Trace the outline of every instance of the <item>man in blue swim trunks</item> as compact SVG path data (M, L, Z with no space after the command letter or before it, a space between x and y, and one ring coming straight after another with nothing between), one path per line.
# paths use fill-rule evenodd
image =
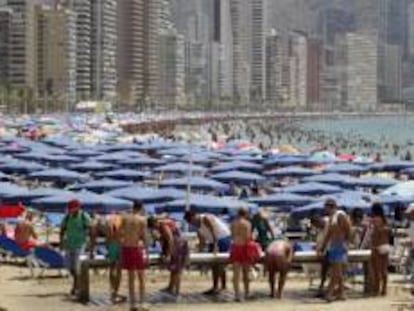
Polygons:
M338 209L335 201L331 199L328 199L325 204L325 208L326 212L329 217L328 228L327 233L321 245L318 249L318 253L322 255L326 249L327 256L331 269L331 276L330 281L326 295L326 299L329 303L334 300L346 300L344 289L344 274L345 268L348 258L348 244L351 234L351 223L346 213Z

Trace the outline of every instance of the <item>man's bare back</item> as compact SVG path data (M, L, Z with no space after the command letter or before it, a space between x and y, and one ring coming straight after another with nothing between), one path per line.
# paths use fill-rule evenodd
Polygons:
M250 222L245 219L241 218L236 220L232 223L231 227L233 242L236 245L244 245L248 243L251 239L251 231L252 231Z
M139 247L143 247L145 243L146 229L147 223L145 217L135 214L130 214L122 216L120 231L121 241L122 246L127 247L132 247L134 248Z

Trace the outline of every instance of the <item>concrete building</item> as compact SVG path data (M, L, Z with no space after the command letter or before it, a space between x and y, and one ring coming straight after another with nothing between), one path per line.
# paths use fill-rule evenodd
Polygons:
M76 54L77 56L76 84L78 100L85 99L90 99L91 93L91 56L92 47L91 43L92 25L92 11L91 0L68 0L68 6L76 15L76 36L77 40L76 44L77 50Z
M251 70L251 24L247 21L251 21L250 0L231 0L230 4L231 6L231 16L233 39L233 94L234 102L242 106L250 105L250 103Z
M250 85L251 98L257 103L265 100L266 87L265 78L265 62L266 50L265 46L266 18L267 0L250 0L250 14L251 18L250 22L251 46L251 87Z
M5 4L12 12L9 36L10 51L8 64L9 76L8 81L12 87L24 88L29 89L34 91L35 87L35 65L36 53L34 37L35 39L35 13L33 0L6 0Z
M184 38L172 30L167 31L160 35L160 92L159 100L160 108L164 109L173 110L182 104L184 100L184 88L185 84L184 73Z
M117 52L118 92L121 102L125 104L134 106L138 104L142 108L149 108L156 100L158 95L159 77L159 52L160 4L160 0L124 0L118 2L117 27L118 39Z
M117 5L118 1L114 0L92 0L91 19L91 92L93 97L97 99L102 99L108 101L114 101L116 97L117 76L116 67L117 45Z
M5 7L0 7L0 85L3 86L8 84L10 74L9 72L10 62L10 56L11 50L10 37L12 22L12 9Z
M310 38L307 43L307 71L306 84L307 109L315 111L321 111L325 108L321 100L321 81L323 65L323 46L322 41L316 39Z
M353 33L345 34L343 48L345 64L344 79L344 103L347 108L356 111L372 111L376 109L378 97L378 69L377 36L371 37Z
M307 56L308 48L308 39L303 33L295 32L290 35L289 62L289 76L290 80L289 87L289 98L287 104L289 108L301 109L305 109L307 105L307 96L308 88L307 84L308 74L307 72L308 68L308 54Z
M58 7L54 8L45 6L40 6L36 8L37 30L37 80L37 90L40 97L45 98L51 97L55 99L59 98L66 107L51 107L56 110L69 110L76 102L76 50L76 16L72 11L62 7Z
M285 82L289 80L283 77L286 72L282 69L287 58L286 50L284 46L283 38L279 35L275 29L272 29L266 37L266 74L265 78L266 84L266 100L269 106L278 106L285 102L288 96L288 86Z
M378 59L378 101L381 103L393 104L401 102L402 92L402 48L397 45L393 45L385 43L380 44Z
M233 96L233 35L232 28L230 0L216 0L216 14L220 16L216 20L216 32L215 41L219 43L220 54L219 57L219 79L218 77L220 99L225 100L232 100Z

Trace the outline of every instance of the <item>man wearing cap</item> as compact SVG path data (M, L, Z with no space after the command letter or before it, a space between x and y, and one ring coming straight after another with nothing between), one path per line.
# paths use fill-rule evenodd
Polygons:
M67 266L73 278L73 286L71 290L71 295L75 295L79 284L78 285L77 273L79 270L80 257L84 251L90 231L91 220L88 214L81 210L81 203L77 200L71 200L68 204L68 213L64 218L61 225L60 238L61 247L65 252Z
M411 204L409 208L406 211L406 216L408 219L410 224L409 228L410 248L410 253L411 273L411 281L412 285L411 290L411 294L413 294L414 296L414 204Z

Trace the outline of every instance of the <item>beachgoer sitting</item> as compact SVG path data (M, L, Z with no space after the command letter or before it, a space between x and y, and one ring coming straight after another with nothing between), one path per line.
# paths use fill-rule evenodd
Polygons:
M198 228L199 246L199 250L201 253L206 245L209 251L215 254L219 253L225 253L229 252L231 244L231 234L229 226L222 220L216 216L211 214L197 214L192 211L187 211L184 218L188 223ZM223 291L226 287L226 279L225 266L221 265L212 265L213 288L204 293L208 295L216 295L219 291L219 281L221 281Z
M290 269L294 254L294 250L289 242L282 240L278 240L273 242L268 246L266 250L265 261L265 265L269 275L270 294L272 298L282 298L283 291L286 280L287 275ZM275 288L276 274L279 273L279 278L277 295L276 296Z
M235 294L235 300L240 302L241 301L239 284L240 286L240 274L242 274L243 284L244 282L245 299L247 299L249 295L249 272L251 267L257 262L260 257L260 245L252 240L252 229L250 221L248 219L248 214L247 210L242 208L239 211L237 219L232 222L231 227L231 234L233 243L230 250L230 261L233 265L233 282Z
M170 278L169 283L165 291L174 295L178 296L180 292L182 271L188 263L189 257L189 249L187 240L183 237L174 220L166 218L160 218L150 217L148 220L148 228L151 230L155 230L161 243L162 251L161 257L170 272Z
M1 236L6 237L7 235L7 230L6 226L4 222L0 222L0 237L3 237Z
M33 222L33 215L31 212L27 212L27 213L24 219L18 223L15 229L14 238L17 243L24 249L28 251L35 247L37 245L36 241L38 237L34 229Z

